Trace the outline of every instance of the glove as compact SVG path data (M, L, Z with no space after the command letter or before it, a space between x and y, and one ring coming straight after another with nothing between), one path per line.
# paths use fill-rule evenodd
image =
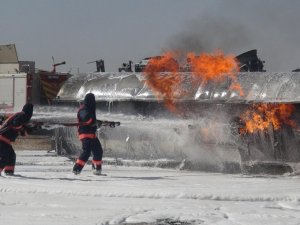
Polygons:
M29 124L28 123L25 127L24 125L25 132L26 130L28 133L32 133L41 129L42 129L42 125L44 124L37 122L38 123L34 122Z
M19 130L19 134L22 136L26 136L27 134L27 129L28 128L24 127Z
M35 131L42 129L42 127L43 123L41 122L36 122L32 124L32 129Z
M115 122L110 122L109 125L112 129L113 128L115 127Z

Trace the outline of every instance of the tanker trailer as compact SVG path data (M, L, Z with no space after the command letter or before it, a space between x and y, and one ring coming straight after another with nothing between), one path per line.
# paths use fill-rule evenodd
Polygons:
M207 82L201 82L196 86L189 84L190 73L180 73L184 79L185 96L174 100L180 114L173 113L166 109L164 101L158 99L145 83L145 77L140 73L96 73L71 77L59 91L56 101L56 105L63 107L69 112L74 112L73 119L76 118L76 111L72 111L71 107L78 107L78 102L82 100L87 93L91 92L95 94L97 103L97 118L119 120L122 126L114 129L106 128L99 129L98 135L104 146L104 156L123 164L129 160L134 160L134 162L148 165L152 164L164 167L176 167L182 169L190 169L237 173L241 172L260 173L280 173L293 172L293 167L300 161L298 125L299 121L300 81L300 73L293 72L287 73L247 72L237 73L237 81L245 94L241 95L237 91L230 88L233 81L229 78L221 83ZM70 155L78 154L80 147L75 128L68 127L56 129L56 151ZM254 123L261 120L266 127L251 127L251 122ZM287 115L283 116L284 112L288 111ZM263 120L269 119L268 124Z

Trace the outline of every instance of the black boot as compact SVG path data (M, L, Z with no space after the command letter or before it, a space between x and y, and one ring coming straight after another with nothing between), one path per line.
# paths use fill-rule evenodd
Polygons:
M77 164L75 164L73 168L73 173L76 175L80 174L83 167L81 165Z
M93 174L96 175L102 175L102 170L101 169L97 169L93 171Z
M5 175L8 176L13 176L14 175L14 171L10 170L9 171L5 171Z
M101 175L102 171L102 166L100 165L95 165L93 162L92 164L93 174L96 175Z

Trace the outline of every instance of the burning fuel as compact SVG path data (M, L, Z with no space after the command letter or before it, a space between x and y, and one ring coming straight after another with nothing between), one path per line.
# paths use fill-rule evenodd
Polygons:
M278 130L285 124L295 128L296 122L290 118L295 110L295 106L291 104L256 104L251 106L251 108L244 112L241 116L241 118L245 125L245 127L241 129L241 133L245 133L247 132L252 133L256 132L260 130L265 131L271 126L274 130Z
M182 76L179 75L178 72L179 69L176 61L174 60L173 53L167 53L162 57L154 58L150 60L148 65L145 70L144 74L146 78L146 84L151 88L158 99L163 99L167 108L173 112L177 111L174 100L179 97L180 97L180 93L175 90L181 87L179 87L182 81ZM160 73L162 71L169 71L169 73L164 75Z
M201 78L199 79L212 80L218 82L225 81L223 80L227 77L231 77L232 79L236 79L236 74L239 70L237 62L234 56L232 55L225 56L222 52L218 51L218 52L211 54L203 53L199 56L197 56L193 53L188 53L187 58L190 60L192 68L193 73L192 74L196 77Z
M156 95L158 99L163 99L167 108L171 111L177 111L175 104L175 101L183 97L188 92L183 87L184 78L181 72L186 69L187 65L180 65L175 59L177 54L168 52L160 57L152 58L149 62L143 74L146 79L146 83ZM191 52L184 57L191 72L191 76L187 78L191 81L190 83L195 86L201 83L206 83L210 81L217 83L223 82L228 78L232 81L229 89L238 91L240 96L244 95L243 91L237 80L237 74L239 70L238 62L234 55L225 55L221 51L217 51L211 54L203 53L198 56ZM167 71L169 72L163 74L163 72Z
M193 53L188 53L187 58L190 59L192 70L192 74L196 80L196 81L200 80L205 82L210 80L214 82L219 83L223 82L225 79L229 78L233 81L230 87L230 90L237 90L242 97L244 94L241 87L237 82L237 74L239 70L238 62L234 55L225 55L221 51L217 51L212 54L203 53L198 57Z

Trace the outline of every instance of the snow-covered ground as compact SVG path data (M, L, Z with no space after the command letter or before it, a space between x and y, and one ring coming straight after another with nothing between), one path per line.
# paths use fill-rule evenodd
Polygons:
M254 176L206 173L142 167L104 166L104 171L108 176L92 176L90 164L86 166L82 174L76 176L71 173L73 163L67 158L43 151L17 151L16 177L0 177L0 224L25 225L69 224L73 225L108 224L211 224L226 225L252 225L256 224L271 225L279 225L300 224L300 177L288 175L282 176Z

